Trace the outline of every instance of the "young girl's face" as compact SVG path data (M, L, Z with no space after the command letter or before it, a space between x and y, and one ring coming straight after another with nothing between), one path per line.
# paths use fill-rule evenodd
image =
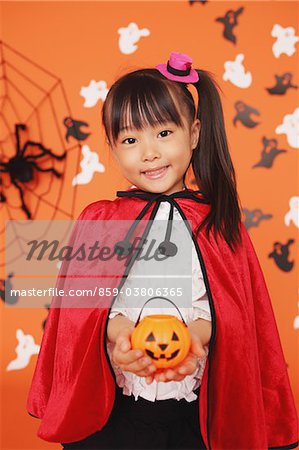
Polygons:
M123 129L120 133L117 140L116 145L112 147L112 152L120 167L125 178L131 183L140 189L150 192L169 194L180 191L184 188L183 179L191 160L193 150L196 146L199 138L200 124L198 118L190 125L183 114L184 127L182 128L171 122L161 125L158 124L153 127L149 125L142 130L132 129Z

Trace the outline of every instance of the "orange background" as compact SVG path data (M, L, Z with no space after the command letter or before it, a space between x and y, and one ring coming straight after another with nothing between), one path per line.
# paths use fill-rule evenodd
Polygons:
M299 405L297 354L298 350L298 330L294 330L293 323L298 313L298 277L296 257L298 253L298 230L292 222L288 228L284 223L284 217L289 208L289 199L298 194L297 173L297 150L289 146L285 135L276 135L275 130L287 113L293 113L298 103L298 90L291 89L283 96L269 95L265 88L275 85L274 74L293 73L293 84L297 84L298 47L292 56L282 55L278 58L273 57L272 46L275 40L271 35L272 26L277 23L284 27L298 25L298 2L214 2L190 4L186 1L166 2L112 2L1 2L1 40L62 80L73 117L88 122L91 134L84 143L99 155L106 169L104 173L96 173L89 184L78 186L74 212L74 218L90 202L100 199L114 199L116 190L127 189L130 185L121 175L108 151L100 122L101 100L92 108L83 107L84 100L80 93L81 87L89 84L90 80L105 80L109 88L116 78L128 71L165 62L172 51L186 53L193 57L194 67L208 70L214 73L224 93L222 97L229 144L237 175L238 189L243 208L253 209L260 208L263 212L272 214L272 218L249 231L261 264L272 300L294 394ZM25 333L34 336L36 343L40 344L42 333L41 324L47 315L46 309L32 310L20 309L6 310L1 302L2 355L1 360L1 449L27 449L60 448L59 444L48 443L36 437L39 420L29 416L25 408L27 393L36 361L36 356L32 357L27 367L21 370L6 371L7 364L15 358L16 329L21 328ZM242 89L222 79L225 61L233 61L238 53L245 54L244 67L252 73L253 80L250 88ZM129 55L121 54L118 43L118 28L127 26L133 21L141 28L149 28L150 35L139 39L136 51ZM251 168L260 158L263 137L278 139L278 147L288 151L275 160L272 168ZM296 240L290 247L289 261L295 261L291 272L282 272L268 256L276 240L284 244L291 238ZM238 19L239 25L235 28L236 46L222 37L222 25L214 21L216 17L223 16L228 9L237 9L244 5L244 10ZM236 113L234 103L240 99L260 111L260 116L253 116L261 124L251 129L245 127L239 122L235 128L232 121ZM67 180L71 180L75 173L76 164L69 157L64 171ZM61 197L61 206L66 208L73 188L69 184L65 195ZM1 207L2 219L7 218L6 209ZM47 128L47 114L40 116ZM22 212L16 211L16 218L24 219ZM47 209L43 209L41 218L47 218Z

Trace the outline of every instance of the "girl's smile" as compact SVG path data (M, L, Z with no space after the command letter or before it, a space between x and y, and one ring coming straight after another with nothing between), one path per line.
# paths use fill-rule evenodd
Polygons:
M154 168L150 170L150 169L146 171L140 172L142 173L149 179L153 180L158 179L160 179L166 175L168 171L169 165L166 166Z

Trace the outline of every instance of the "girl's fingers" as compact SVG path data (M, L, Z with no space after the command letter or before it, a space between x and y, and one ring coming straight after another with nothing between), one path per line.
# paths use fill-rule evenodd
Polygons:
M141 349L130 350L126 352L122 352L119 347L115 347L112 355L114 363L119 366L121 370L131 372L143 377L155 372L157 368L152 364L152 360L147 356L144 353Z
M129 351L131 348L131 343L130 339L131 331L129 328L124 328L119 334L116 340L115 344L115 348L120 351L125 352Z
M125 370L124 367L136 362L144 356L142 350L130 350L126 352L121 351L120 348L115 347L113 351L113 360L117 366L118 365L123 370Z
M138 359L126 365L125 370L132 372L140 376L143 376L148 375L155 372L156 368L149 357L145 356L143 357Z
M159 373L155 374L155 380L164 382L173 381L180 381L184 379L188 375L193 374L197 367L198 358L194 355L190 353L189 354L182 363L172 368L166 369Z
M136 349L132 350L130 338L131 334L131 328L124 328L119 334L116 340L115 345L113 351L113 361L119 366L123 369L123 365L127 365L132 363L143 356L144 352L140 349Z
M190 352L200 358L204 358L206 356L206 352L198 336L191 334L191 343Z
M156 381L165 382L166 380L165 374L163 372L161 373L155 374L154 377Z
M148 375L150 376L146 376L146 382L147 384L151 384L153 381L154 380L154 376L152 375Z
M124 352L126 352L130 350L131 348L129 340L125 339L123 339L119 345L120 350Z
M183 375L191 375L196 369L196 365L190 363L190 364L185 365L178 368L178 373L182 374Z
M189 375L191 374L196 370L198 361L198 357L192 354L189 354L185 359L184 361L177 365L174 369L176 372L177 373L183 374L185 375Z

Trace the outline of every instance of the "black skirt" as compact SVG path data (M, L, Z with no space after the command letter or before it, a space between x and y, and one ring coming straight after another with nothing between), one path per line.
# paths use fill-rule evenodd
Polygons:
M188 402L184 399L178 400L174 399L160 400L153 402L144 399L139 396L136 402L134 396L129 396L123 395L122 390L117 387L115 401L113 409L108 421L102 429L82 440L70 443L61 443L64 449L140 449L205 449L200 432L199 420L199 389L195 392L198 397L195 401Z

